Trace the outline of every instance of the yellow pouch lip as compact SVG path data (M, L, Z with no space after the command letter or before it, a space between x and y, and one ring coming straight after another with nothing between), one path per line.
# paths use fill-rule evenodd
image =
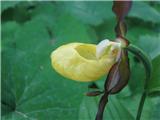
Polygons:
M109 57L106 55L100 58L96 58L96 44L89 44L89 43L73 43L73 44L78 44L75 47L72 48L74 49L78 56L85 61L87 62L96 62L96 63L103 60L106 60L107 57ZM91 47L95 49L95 59L88 59L84 57L76 49L77 47L79 47L79 46L86 46L86 47ZM72 44L72 43L71 43Z
M85 62L97 62L99 60L96 58L96 56L95 56L95 59L88 59L78 52L77 48L81 46L92 47L92 50L93 48L96 50L96 45L95 44L84 44L84 43L81 43L80 45L78 45L76 47L74 47L75 52L77 53L78 57L79 57L84 60ZM94 54L95 55L95 54Z
M93 47L96 51L96 45L94 44L80 43L74 42L76 43L71 43L61 46L55 50L51 53L52 65L55 70L63 76L70 79L77 81L84 82L94 81L98 79L104 75L106 73L107 75L107 69L108 69L107 67L105 72L104 70L105 66L111 66L114 63L110 62L113 60L111 59L104 58L98 59L87 59L79 54L79 52L75 49L79 46L86 46ZM65 62L68 60L64 53L66 52L67 50L70 56L68 57L73 57L73 61L76 62L80 62L80 64L74 64L68 63L72 61ZM68 70L73 68L70 68L64 67L67 66L66 63L70 65L67 67L71 67L71 65L74 69L72 70ZM112 64L110 65L106 65L105 62L105 61L109 61L106 63ZM82 69L78 70L76 69L79 69L75 67L82 67ZM68 72L70 71L72 72L74 73L73 74ZM77 74L73 72L79 72ZM87 67L86 69L83 67ZM58 61L59 59L60 61L60 62ZM63 61L64 59L64 63ZM82 73L79 73L80 72Z
M72 42L74 43L68 43L70 44L63 45L54 50L51 54L51 59L53 55L54 57L54 52L57 50L62 49L68 47L68 50L69 49L75 54L78 56L76 57L78 57L86 62L96 62L97 64L97 61L101 60L104 58L100 59L87 59L79 54L79 53L76 49L77 47L85 45L83 46L89 46L95 48L96 51L96 44L82 43L76 42ZM71 46L73 47L69 48Z

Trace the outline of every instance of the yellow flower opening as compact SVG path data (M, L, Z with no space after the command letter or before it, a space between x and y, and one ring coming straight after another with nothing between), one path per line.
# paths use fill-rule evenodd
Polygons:
M120 44L121 43L113 42L112 42L108 40L104 40L97 45L93 44L79 43L71 43L61 46L52 52L51 56L51 60L53 68L60 74L65 77L73 80L85 82L92 81L94 81L98 79L102 76L107 74L112 66L116 61L121 49Z

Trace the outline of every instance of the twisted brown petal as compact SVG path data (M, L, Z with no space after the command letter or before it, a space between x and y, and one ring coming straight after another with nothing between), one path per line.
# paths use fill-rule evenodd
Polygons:
M114 64L110 70L107 78L105 82L104 89L105 87L104 94L101 98L99 103L98 110L96 117L96 120L102 120L103 118L103 113L106 105L108 101L108 96L109 94L113 94L118 92L124 88L124 87L128 82L130 74L129 62L128 55L127 51L124 48L121 52L121 55L117 63ZM124 21L125 16L127 15L131 7L132 3L131 1L114 1L113 7L112 9L115 14L116 14L117 20L117 24L115 28L116 36L117 38L121 38L117 40L125 44L125 46L129 45L129 43L124 37L127 31L127 29L126 25Z
M113 11L116 15L118 21L116 26L115 29L115 30L117 37L121 36L125 37L123 36L125 35L127 31L127 27L124 21L125 16L126 16L131 8L132 4L132 1L114 1L114 3L112 9Z

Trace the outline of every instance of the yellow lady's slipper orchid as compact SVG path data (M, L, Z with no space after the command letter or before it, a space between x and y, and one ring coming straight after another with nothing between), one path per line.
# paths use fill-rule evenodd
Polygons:
M117 58L119 55L121 48L121 47L120 43L114 42L112 42L108 40L104 40L97 45L93 44L79 43L71 43L61 46L52 52L51 56L51 60L53 68L59 73L63 76L65 77L73 80L86 82L89 81L94 81L98 79L102 76L108 73L113 64L116 62Z

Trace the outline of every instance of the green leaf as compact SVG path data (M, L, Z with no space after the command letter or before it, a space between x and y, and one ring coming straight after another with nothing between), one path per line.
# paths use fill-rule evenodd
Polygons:
M160 73L159 75L160 67L160 55L158 56L155 58L154 58L152 62L153 66L153 70L151 79L148 83L148 90L150 93L159 92L160 92Z
M148 36L148 34L154 37L156 34L157 36L157 32L156 32L152 29L147 26L140 25L136 26L135 25L135 24L132 26L131 27L127 32L126 38L133 44L137 45L141 36Z
M152 7L153 7L158 11L160 12L160 1L155 1L152 5L151 3Z
M134 118L123 104L120 103L118 98L115 96L110 96L107 104L106 107L104 114L104 119L115 120L135 120L132 118ZM98 97L95 98L91 97L84 97L84 98L80 106L79 119L80 120L94 120L95 118L98 107Z
M131 74L130 79L128 85L129 83L129 87L131 90L133 95L141 92L141 90L142 92L144 88L145 76L144 66L140 63L138 58L136 58L130 57L131 72ZM137 84L138 82L138 86Z
M160 35L155 36L145 35L146 36L142 36L140 37L138 42L137 43L138 46L143 50L153 59L157 56L160 55L160 45L159 47L160 41Z
M133 93L137 93L143 90L144 83L145 77L144 69L142 65L140 63L138 58L137 60L136 56L133 60L131 57L130 61L131 65L131 75L129 83L129 85ZM140 36L134 43L142 49L147 54L152 58L150 59L153 59L160 54L159 43L160 45L159 34L158 36L142 35L144 36ZM137 83L139 83L139 86L137 86Z
M99 38L99 41L103 40L107 38L107 39L114 40L115 38L115 32L114 31L116 30L114 30L116 19L111 19L113 18L106 20L104 23L96 27L95 28L97 34Z
M158 96L153 98L152 99L152 100L154 104L155 107L153 108L152 117L153 120L159 120L160 116L159 112L160 114L160 104L159 100L160 102L160 97Z
M25 22L30 20L30 7L32 6L32 2L30 1L7 1L3 4L6 5L7 5L7 8L6 9L3 13L2 11L2 18L1 18L3 23L9 21L16 21L17 23L21 23L21 24ZM10 5L12 6L8 6L8 5Z
M50 2L44 2L46 3L40 2L34 2L34 7L36 7L32 10L31 10L30 14L33 20L34 19L40 19L47 24L47 27L51 27L53 30L53 24L55 23L55 19L57 14L56 10L57 10L55 6L55 5Z
M160 12L159 12L155 9L150 6L146 3L142 2L138 2L134 1L132 6L131 11L130 11L128 16L131 17L133 17L141 19L146 22L149 22L147 21L155 23L160 23Z
M104 20L114 17L114 14L112 12L112 2L106 2L102 1L100 2L96 1L92 2L87 1L83 2L85 1L79 1L73 2L74 1L70 2L57 2L58 6L59 4L59 9L64 10L70 13L80 20L84 22L85 23L93 25L98 25L104 22Z
M134 118L135 120L138 108L139 102L141 95L139 94L132 96L121 99L119 99L119 101L127 110L127 112L128 110L133 117L134 115ZM144 106L142 113L141 120L155 120L153 119L152 118L153 112L153 108L155 108L155 105L154 105L152 100L150 98L146 98Z
M2 84L1 88L2 86L1 94L2 98L1 96L1 107L2 113L0 114L4 115L8 113L9 112L14 111L14 110L16 106L16 104L15 95L13 91L13 87L14 86L10 85L13 84L11 80L12 78L10 72L11 74L11 71L8 65L9 63L3 59L4 55L3 51L2 53L2 69L3 67L2 74L2 83L0 84ZM9 81L11 81L11 84L9 84L8 80Z
M144 67L145 71L145 76L146 76L144 85L144 89L148 88L147 87L148 80L149 82L151 78L152 69L152 65L150 57L148 57L146 53L142 50L136 46L131 44L126 48L126 49L135 55L142 63Z
M20 1L1 1L1 12L2 12L7 9L10 8L12 8L16 6Z
M46 28L47 25L45 21L41 21L40 19L34 19L30 21L25 23L20 27L18 27L12 23L9 24L13 26L11 28L4 26L2 28L2 33L6 36L10 34L13 34L7 37L3 37L2 42L3 47L4 47L3 51L2 62L6 61L5 67L1 66L3 71L8 74L3 74L2 81L7 81L14 94L16 105L16 109L14 112L10 113L3 117L3 119L13 120L34 119L43 120L47 118L49 120L55 119L59 120L66 119L74 120L78 118L78 113L79 105L83 97L86 86L83 84L78 83L73 81L67 80L55 72L52 68L50 62L50 55L53 49L58 47L61 44L72 42L78 40L84 42L91 40L88 34L88 28L73 17L64 15L63 19L57 18L59 20L54 28L55 32L55 39L51 39L48 32ZM8 42L5 43L6 38ZM2 99L5 97L3 94ZM4 94L9 94L9 92ZM15 31L12 29L15 28ZM9 68L6 70L5 68Z
M53 29L54 31L54 35L56 36L55 39L57 43L58 44L60 45L65 44L71 42L76 42L93 43L97 43L97 39L95 35L95 32L87 25L85 25L81 22L71 15L64 13L66 14L63 14L58 17L57 16L56 23Z
M6 48L8 46L9 47L13 47L14 45L13 46L14 41L13 40L15 32L16 31L19 29L20 25L15 22L11 21L13 22L9 22L2 24L2 32L1 33L3 42L2 40L2 50ZM4 28L6 29L3 29Z

